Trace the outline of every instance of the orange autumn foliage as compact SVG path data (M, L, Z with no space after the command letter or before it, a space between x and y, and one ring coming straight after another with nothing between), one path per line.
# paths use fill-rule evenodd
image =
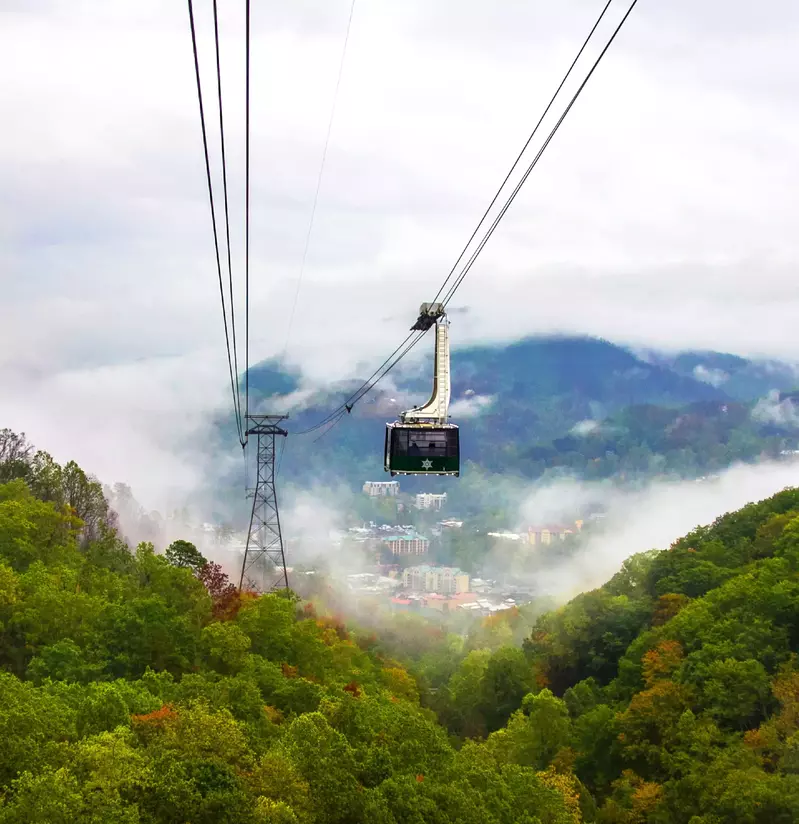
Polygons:
M641 821L644 821L648 815L660 802L663 796L663 787L659 784L652 782L642 781L635 790L632 796L632 806L633 814L639 817Z
M690 704L690 690L669 680L658 680L651 687L634 695L625 711L616 715L620 728L618 740L631 755L646 753L651 755L660 751L675 732L680 716Z
M547 675L542 669L536 668L534 676L535 681L536 685L539 689L544 689L550 686L550 680Z
M269 721L274 724L280 724L284 719L283 713L278 709L269 705L264 705L263 710Z
M323 630L321 638L322 642L328 647L332 647L339 643L339 637L334 629L328 627Z
M351 694L355 698L361 698L362 692L358 684L353 681L344 686L343 690Z
M783 734L789 734L799 728L799 672L785 671L775 678L772 685L772 692L781 705L777 721L777 725Z
M580 793L576 778L571 772L560 773L551 767L544 771L535 774L546 786L559 792L563 798L565 807L572 824L582 824L582 814L580 806Z
M387 667L382 670L382 679L387 688L393 693L393 697L397 695L417 703L419 699L418 687L416 680L402 667L398 665L394 667Z
M158 736L165 731L167 727L174 723L177 719L177 713L170 704L165 704L158 710L145 714L138 715L134 714L131 715L131 725L135 733L146 742Z
M750 729L745 732L743 738L744 745L753 750L757 751L765 749L767 745L764 735L760 729Z
M656 603L652 619L652 625L656 627L664 624L674 617L690 602L690 598L684 594L667 593L659 597Z
M315 621L317 627L323 631L323 636L327 634L329 629L333 631L339 640L349 640L349 634L343 621L340 616L323 616Z
M372 649L376 645L378 641L376 633L371 633L370 635L364 636L357 639L357 643L360 648L365 651Z
M170 704L165 704L158 710L148 713L139 715L135 714L131 714L131 721L134 725L139 724L155 726L161 726L177 717L177 713Z
M663 799L663 787L658 783L647 781L631 770L623 770L621 777L613 782L614 797L608 800L603 810L604 816L603 820L617 822L621 824L645 824Z
M252 600L258 596L250 591L238 592L234 591L222 596L217 600L214 601L212 613L215 618L221 621L229 621L234 619L245 602Z
M634 695L622 717L636 715L641 717L656 716L667 711L682 712L688 703L687 696L685 688L670 681L659 681L650 688Z
M670 677L678 668L684 656L683 649L679 642L672 640L667 640L659 642L656 647L644 654L642 661L642 672L647 688L652 687L657 681Z

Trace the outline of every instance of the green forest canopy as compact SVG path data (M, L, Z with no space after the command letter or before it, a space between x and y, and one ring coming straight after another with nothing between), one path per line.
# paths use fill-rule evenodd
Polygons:
M97 496L95 482L71 464L61 468L35 451L5 448L0 459L0 822L396 822L523 822L769 822L799 821L799 490L789 490L697 529L667 550L636 554L606 585L534 620L515 609L479 622L466 637L451 636L413 616L402 616L376 629L355 627L288 593L261 596L237 593L217 565L206 563L188 542L177 542L160 555L150 543L130 549L115 532L113 515Z

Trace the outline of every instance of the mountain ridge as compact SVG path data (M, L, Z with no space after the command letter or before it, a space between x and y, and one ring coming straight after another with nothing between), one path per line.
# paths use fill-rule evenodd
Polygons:
M763 454L776 455L783 449L796 448L796 433L788 421L753 418L754 405L772 391L788 396L799 384L795 367L776 361L757 361L717 352L661 353L651 350L642 353L600 338L560 335L528 338L505 345L475 345L452 347L452 401L453 421L462 427L462 461L493 473L538 477L549 470L566 468L589 477L610 477L628 462L630 473L680 472L702 474L740 460L752 460ZM425 357L429 370L420 369L420 361L399 364L385 384L381 383L332 428L322 427L309 436L290 436L284 467L286 477L307 480L334 470L353 486L372 476L382 476L383 425L404 409L424 401L429 393L432 357ZM258 364L249 371L252 406L281 408L289 404L288 432L300 432L320 422L364 382L354 377L316 388L308 385L300 371L272 359Z

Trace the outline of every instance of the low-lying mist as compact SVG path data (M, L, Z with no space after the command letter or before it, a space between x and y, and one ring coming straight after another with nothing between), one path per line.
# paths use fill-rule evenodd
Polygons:
M578 550L570 557L544 564L535 554L542 551L534 546L519 546L527 561L513 564L513 579L526 583L534 592L564 601L603 584L617 572L624 560L634 554L652 549L666 549L676 540L698 526L711 523L720 516L796 484L799 462L773 461L753 465L741 463L707 479L652 483L637 490L625 489L612 481L586 482L572 478L530 487L518 511L517 522L508 526L524 533L531 524L570 524L586 510L601 509L604 513L600 522L586 526ZM283 498L283 522L288 564L313 565L325 571L331 579L343 582L344 576L367 569L375 560L340 537L348 525L354 493L350 489L318 486L311 489L288 488ZM499 560L486 537L486 573L499 577L506 571L498 567ZM445 510L440 517L458 516Z
M717 517L797 484L799 461L786 460L737 465L701 481L654 481L642 489L626 489L613 481L587 482L574 478L531 484L520 493L517 480L509 485L486 476L486 500L496 504L496 493L503 489L507 502L506 511L517 514L505 527L525 533L530 525L571 524L588 510L602 510L604 515L598 524L586 524L578 549L569 557L556 558L557 553L542 554L541 548L520 545L512 570L486 539L484 573L493 577L508 572L535 592L564 601L603 584L617 572L622 562L633 554L652 549L665 549L696 526L711 523ZM332 481L332 476L309 487L287 484L278 489L287 565L315 568L345 588L345 576L374 568L374 555L342 538L357 519L353 516L360 491ZM238 579L245 535L243 511L249 512L249 500L231 508L232 493L196 495L194 486L186 493L191 509L150 511L138 504L129 488L119 485L106 491L112 506L118 512L121 532L132 546L141 541L152 541L160 553L176 538L192 540L207 559L220 563L233 581ZM459 517L457 510L444 508L440 518ZM472 525L467 517L464 530ZM412 521L410 512L403 523Z
M709 524L721 515L772 495L785 488L795 486L799 475L799 462L764 462L756 465L738 464L712 477L698 481L654 482L642 490L625 491L608 483L586 483L573 480L560 482L531 492L520 511L520 522L573 520L577 511L587 505L601 505L605 511L601 528L585 536L585 542L573 557L537 571L532 581L540 591L564 600L603 584L617 571L624 560L636 553L652 549L666 549L676 540L700 525Z

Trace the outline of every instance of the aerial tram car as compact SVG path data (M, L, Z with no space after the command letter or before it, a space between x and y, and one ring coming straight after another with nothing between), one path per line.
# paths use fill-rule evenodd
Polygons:
M423 303L420 309L420 316L411 330L427 331L435 324L435 357L432 395L426 404L401 413L398 421L386 424L385 447L385 469L392 475L442 475L459 476L459 427L449 422L448 409L450 397L450 378L449 325L442 303Z

